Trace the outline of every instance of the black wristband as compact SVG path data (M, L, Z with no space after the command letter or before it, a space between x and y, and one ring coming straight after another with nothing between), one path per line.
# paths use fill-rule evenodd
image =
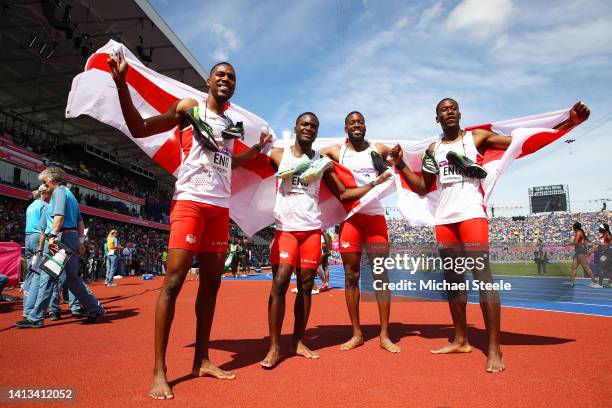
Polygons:
M399 170L405 169L406 165L404 161L401 161L400 164L396 165L395 167Z
M262 148L260 144L258 143L257 143L252 146L256 149L257 149L258 152L261 152Z

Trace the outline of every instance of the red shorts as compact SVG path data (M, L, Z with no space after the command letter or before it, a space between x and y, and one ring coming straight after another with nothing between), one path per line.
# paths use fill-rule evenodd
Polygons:
M488 220L485 218L476 218L454 223L435 226L436 239L444 247L455 247L459 244L463 250L488 250L489 237L488 230Z
M187 249L197 253L221 253L226 252L228 244L229 234L229 209L208 204L185 200L172 201L170 213L170 233L168 249Z
M276 265L280 263L284 263L306 269L317 269L320 262L321 254L321 230L312 230L310 231L276 231L271 251L271 264Z
M362 243L366 243L366 252L371 253L375 253L388 252L389 248L388 232L386 220L383 215L367 215L357 213L341 224L339 234L339 248L340 252L362 252Z

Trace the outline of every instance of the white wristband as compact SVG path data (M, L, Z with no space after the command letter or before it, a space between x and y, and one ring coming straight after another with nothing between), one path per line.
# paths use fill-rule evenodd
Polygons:
M84 244L84 237L82 236L80 237L79 238L79 244Z

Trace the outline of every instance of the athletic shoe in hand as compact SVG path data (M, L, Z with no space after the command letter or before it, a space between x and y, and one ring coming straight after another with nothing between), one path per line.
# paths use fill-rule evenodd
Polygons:
M295 174L300 174L305 171L309 168L311 164L311 160L305 156L301 159L297 159L292 161L288 161L284 162L289 166L284 168L279 168L276 174L276 178L288 178Z
M222 135L223 139L239 139L244 140L244 130L243 123L244 122L240 121L235 124L233 124L224 130L222 131Z
M462 173L468 177L476 179L485 179L488 173L484 168L465 156L458 154L453 151L449 151L446 156L446 157L450 164L456 165L462 172Z
M386 171L389 167L389 166L379 153L373 150L371 153L371 157L373 165L376 171L377 171L377 175L379 176Z
M214 137L212 128L209 124L205 122L200 120L198 107L194 107L194 108L185 112L185 118L189 124L193 126L193 135L198 142L203 146L209 150L215 152L219 152L219 146Z
M422 157L422 171L433 175L438 175L439 173L439 167L434 157L427 148L424 153Z
M301 174L299 178L302 183L308 184L316 179L318 175L323 173L333 165L332 161L327 157L322 157L317 160L312 162L311 162L310 166Z

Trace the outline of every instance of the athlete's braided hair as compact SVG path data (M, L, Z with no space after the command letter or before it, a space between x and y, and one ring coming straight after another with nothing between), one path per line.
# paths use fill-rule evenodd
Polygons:
M573 224L573 228L575 231L579 231L582 232L583 236L585 240L585 241L589 241L589 240L584 230L583 230L580 222L576 222Z

